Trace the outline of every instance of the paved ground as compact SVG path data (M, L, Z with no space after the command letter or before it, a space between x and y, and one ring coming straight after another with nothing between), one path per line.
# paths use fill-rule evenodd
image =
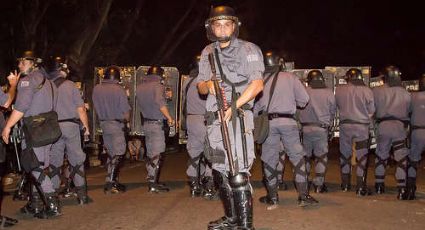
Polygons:
M187 156L184 151L167 155L162 174L162 180L172 187L172 191L166 194L151 194L147 192L147 186L145 182L146 173L142 162L127 162L122 172L121 181L127 185L129 191L123 194L108 196L103 194L104 169L100 167L93 168L88 171L89 194L94 199L93 203L83 207L73 204L72 200L64 201L63 211L64 215L56 219L46 220L38 220L22 216L16 211L26 203L22 201L12 201L11 196L5 196L3 204L3 214L18 218L20 223L12 229L100 229L104 230L117 229L205 229L209 221L220 217L223 213L220 201L207 201L200 198L189 198L188 193L188 187L185 181L185 171ZM297 196L292 185L289 190L280 192L280 207L274 210L267 211L266 206L258 202L258 198L265 194L265 190L261 185L261 173L259 159L254 165L252 178L255 190L254 199L254 222L257 229L353 229L425 229L425 171L422 163L421 167L418 194L419 199L415 201L397 201L393 176L387 176L387 184L391 186L387 194L379 196L375 195L364 198L356 197L353 192L345 193L339 191L339 167L336 160L336 156L333 152L327 179L330 185L330 192L326 194L314 195L321 203L316 207L303 209L297 206L296 200ZM291 168L287 167L286 179L292 178ZM374 184L371 177L369 184ZM394 172L393 168L390 173Z

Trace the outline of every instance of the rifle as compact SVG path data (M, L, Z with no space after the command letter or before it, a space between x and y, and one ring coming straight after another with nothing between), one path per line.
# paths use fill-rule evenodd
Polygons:
M213 75L211 79L214 85L215 94L217 103L217 109L218 119L220 123L222 138L223 138L223 142L224 150L225 150L229 165L229 169L230 173L231 176L235 176L237 174L233 157L231 146L230 138L228 130L228 126L226 122L224 121L225 113L225 107L224 96L219 85L220 79L217 78L216 74L214 54L210 53L208 57L210 63L211 69Z

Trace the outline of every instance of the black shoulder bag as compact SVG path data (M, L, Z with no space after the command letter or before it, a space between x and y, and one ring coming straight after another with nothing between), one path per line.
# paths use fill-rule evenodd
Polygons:
M47 80L50 85L52 96L52 107L51 111L32 116L26 117L23 118L23 128L26 142L29 147L39 147L54 143L60 138L62 134L59 126L58 119L58 115L56 111L54 111L54 95L53 86L51 82ZM45 77L41 85L43 86L46 80Z
M278 77L278 75L279 71L277 71L274 76L272 84L270 89L270 93L268 103L266 109L261 112L258 116L254 118L254 141L259 144L265 143L264 142L268 136L269 132L269 122L268 111L269 107L274 91Z

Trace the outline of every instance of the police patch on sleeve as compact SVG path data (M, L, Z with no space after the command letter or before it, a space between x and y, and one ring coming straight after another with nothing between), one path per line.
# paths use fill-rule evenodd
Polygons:
M30 83L29 81L21 81L20 87L28 87Z
M259 56L256 54L251 54L247 55L247 61L250 62L254 62L259 61Z

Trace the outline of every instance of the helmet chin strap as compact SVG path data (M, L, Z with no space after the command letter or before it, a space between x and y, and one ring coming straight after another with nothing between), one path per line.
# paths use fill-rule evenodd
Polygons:
M218 37L217 40L221 43L225 43L230 41L232 37L230 36L227 36L223 37Z

